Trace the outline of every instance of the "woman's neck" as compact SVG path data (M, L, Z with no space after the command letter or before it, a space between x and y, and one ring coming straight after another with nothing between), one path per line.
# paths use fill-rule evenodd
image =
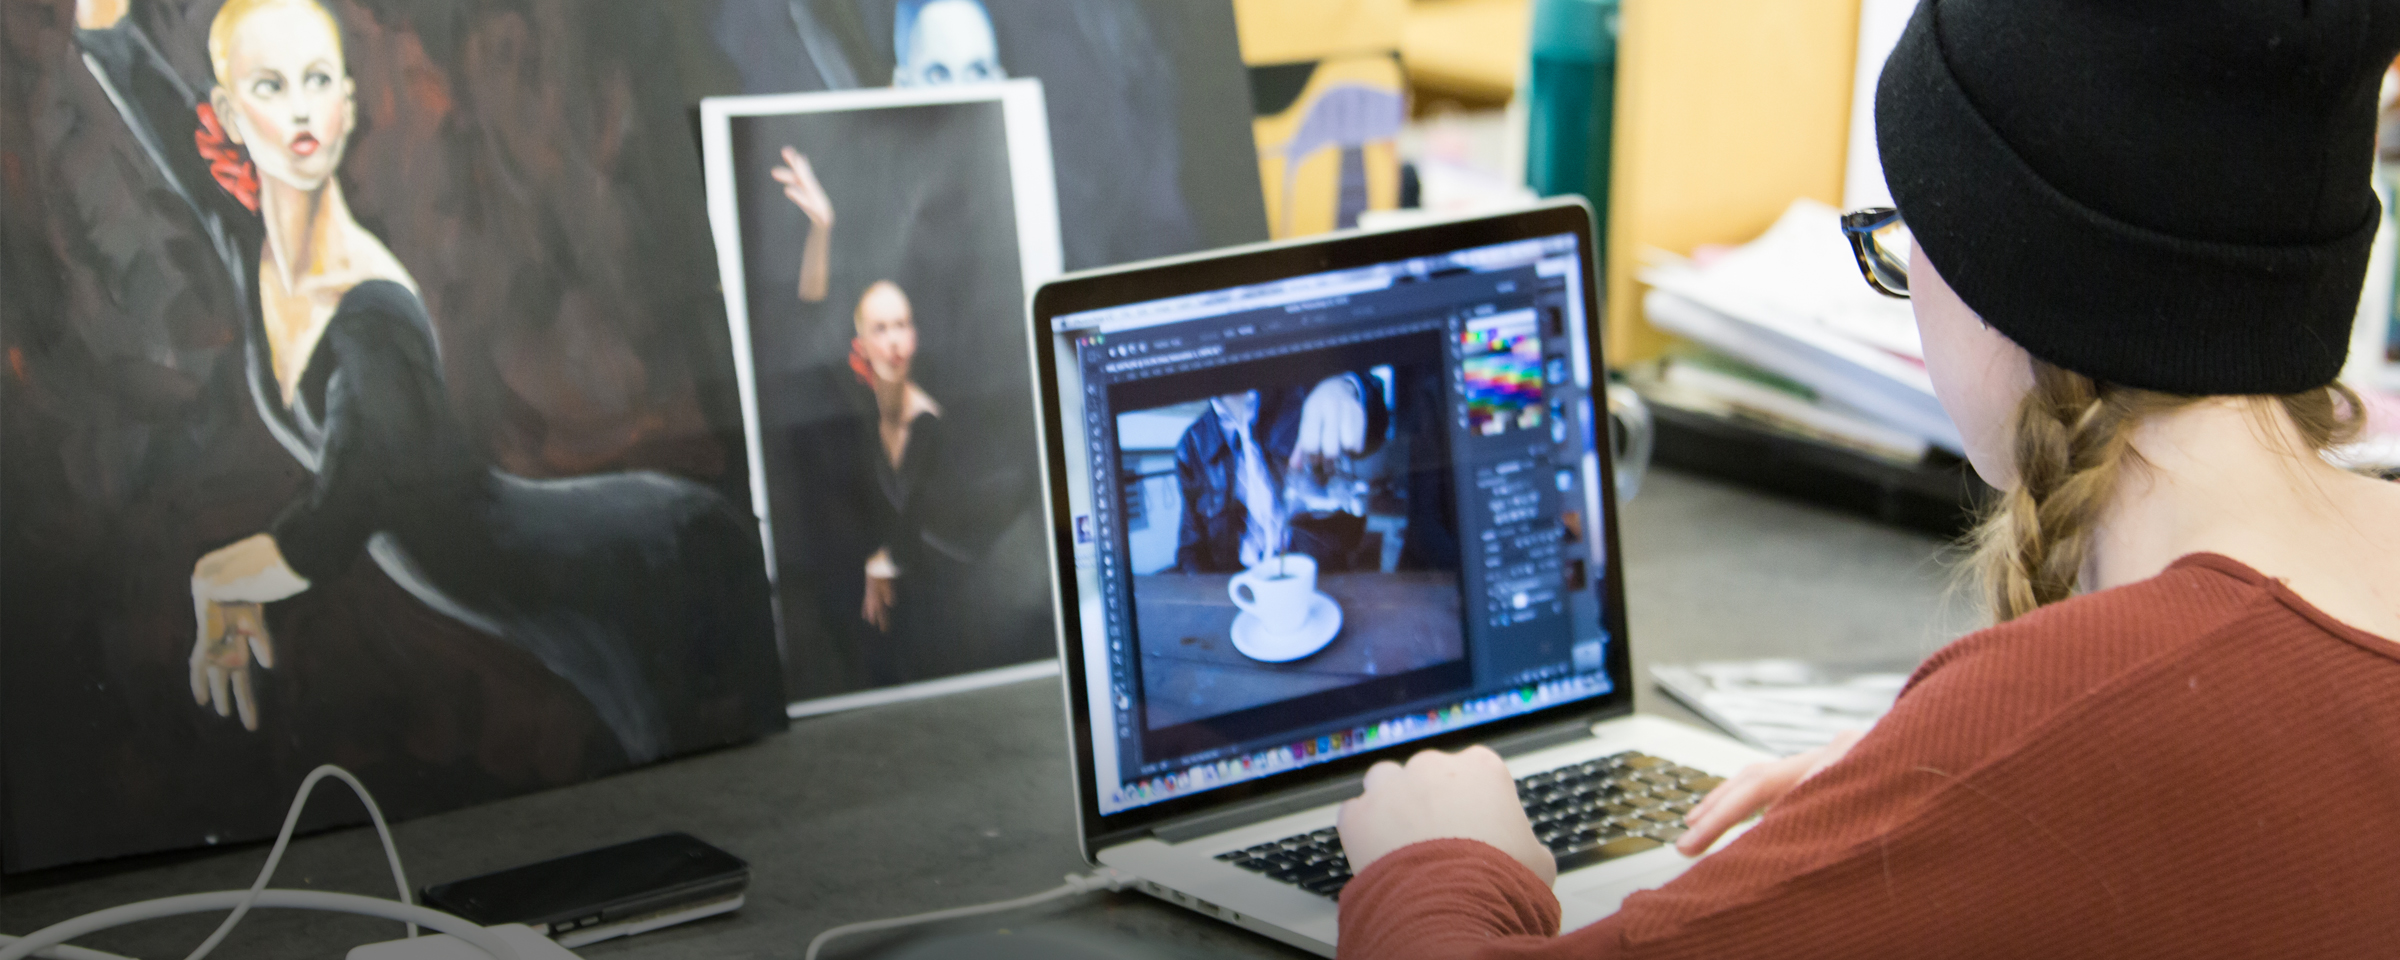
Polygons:
M880 422L887 427L905 426L912 418L909 399L911 383L907 378L886 381L877 376L871 385L876 399Z
M2374 583L2390 583L2400 570L2388 546L2400 535L2400 487L2338 469L2311 450L2277 405L2255 412L2247 401L2228 398L2201 402L2151 418L2138 428L2132 443L2142 458L2123 472L2118 490L2094 530L2090 559L2081 580L2091 591L2152 578L2184 555L2203 552L2220 553L2290 584L2301 595L2338 618L2370 630L2400 622L2400 595L2384 599Z
M349 213L338 181L330 177L318 188L308 189L292 186L270 177L261 177L260 210L266 229L267 246L275 269L287 290L296 289L305 274L326 272L343 253L341 225L348 223Z

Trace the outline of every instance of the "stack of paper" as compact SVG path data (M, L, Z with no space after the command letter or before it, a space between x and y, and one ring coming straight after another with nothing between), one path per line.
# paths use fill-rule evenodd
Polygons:
M1779 755L1790 755L1822 746L1843 730L1865 731L1889 711L1914 666L1906 664L1829 665L1784 659L1651 666L1650 675L1659 687L1735 737Z
M1958 431L1939 405L1925 371L1913 316L1906 302L1881 296L1863 284L1834 209L1802 198L1758 239L1705 261L1669 260L1645 269L1640 278L1651 287L1643 304L1651 324L1808 388L1817 403L1838 416L1860 418L1955 453L1964 451Z

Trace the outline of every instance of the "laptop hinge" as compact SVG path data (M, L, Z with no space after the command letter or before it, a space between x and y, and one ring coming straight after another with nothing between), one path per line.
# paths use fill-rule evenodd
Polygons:
M1241 804L1226 810L1197 815L1152 827L1151 834L1164 842L1175 844L1239 828L1309 808L1341 802L1363 793L1363 775L1347 776L1321 784ZM1585 716L1492 739L1484 744L1504 756L1513 756L1591 736L1591 717Z
M1362 791L1363 775L1342 777L1333 781L1243 804L1233 808L1160 825L1152 829L1152 834L1166 843L1178 843L1234 829L1313 807L1340 802L1359 795Z

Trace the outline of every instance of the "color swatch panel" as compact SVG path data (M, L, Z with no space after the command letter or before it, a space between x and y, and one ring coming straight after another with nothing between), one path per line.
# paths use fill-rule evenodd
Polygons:
M1484 436L1502 435L1512 427L1529 430L1542 423L1542 351L1535 311L1522 310L1471 319L1460 337L1464 391L1469 431Z

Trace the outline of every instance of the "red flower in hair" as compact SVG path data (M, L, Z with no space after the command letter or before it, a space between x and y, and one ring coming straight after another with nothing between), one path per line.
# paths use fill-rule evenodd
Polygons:
M855 338L851 344L848 362L850 368L861 384L873 388L876 383L871 364L859 346L858 342Z
M259 208L259 184L256 172L247 155L247 151L228 137L211 104L203 102L195 108L201 125L193 134L198 153L209 163L211 174L220 186L254 214Z

